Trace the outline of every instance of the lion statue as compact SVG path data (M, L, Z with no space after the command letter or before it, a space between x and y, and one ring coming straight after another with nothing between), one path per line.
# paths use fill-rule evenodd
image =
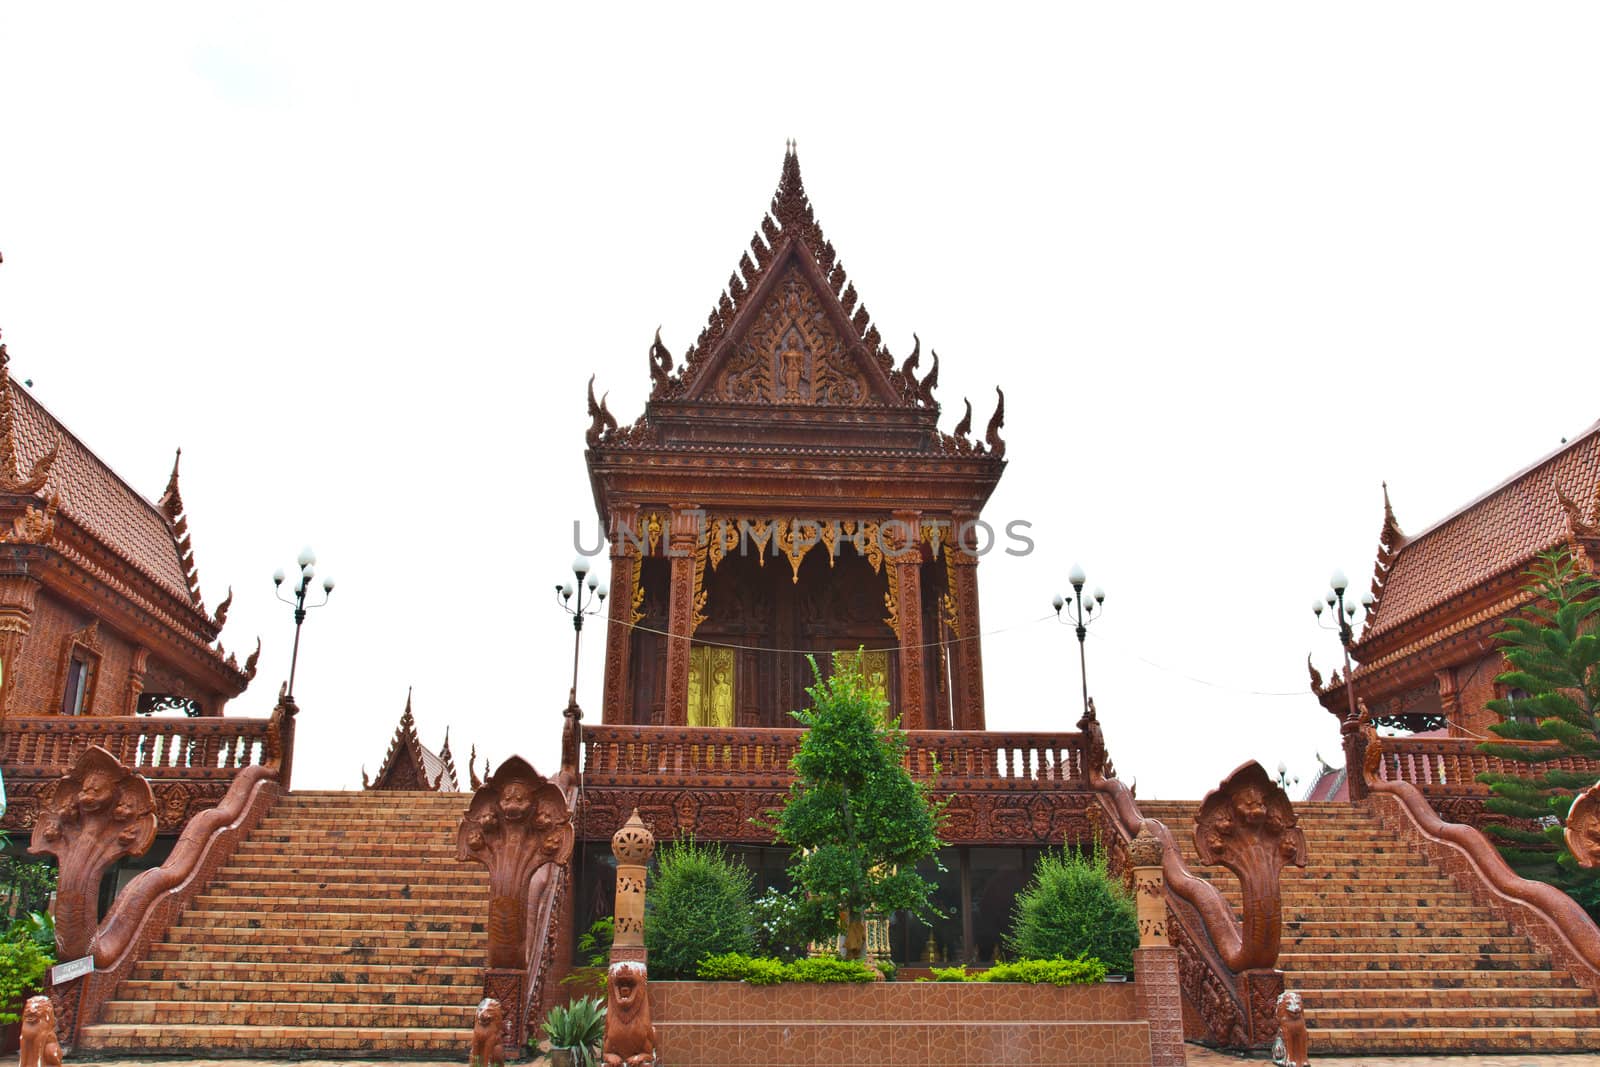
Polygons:
M1286 991L1277 998L1276 1014L1279 1024L1279 1035L1274 1047L1274 1062L1289 1067L1308 1067L1309 1063L1307 1027L1304 1017L1301 997L1298 992Z
M470 1067L504 1067L504 1036L505 1012L500 1002L493 998L484 998L478 1005L473 1028L469 1060Z
M656 1063L656 1033L651 1021L647 990L647 972L644 965L636 962L619 962L611 965L608 978L608 1003L602 1061L608 1067L650 1067Z
M57 1022L53 1006L48 996L38 995L27 1000L22 1014L20 1040L20 1067L62 1067L62 1054L56 1030Z

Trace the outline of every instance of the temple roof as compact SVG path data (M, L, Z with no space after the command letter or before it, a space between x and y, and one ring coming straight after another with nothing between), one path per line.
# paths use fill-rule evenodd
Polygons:
M1408 538L1400 534L1387 501L1384 541L1374 588L1378 598L1374 613L1360 640L1363 645L1498 577L1521 573L1540 553L1572 540L1575 524L1594 524L1600 505L1600 421L1579 436L1420 533Z
M788 463L798 478L815 477L829 461L836 481L841 471L862 471L911 458L941 461L941 469L919 466L921 473L952 479L951 497L965 507L981 506L1004 469L1003 393L981 440L972 438L971 404L953 434L939 432L938 353L924 354L916 337L910 355L897 365L832 243L824 236L805 191L797 153L790 144L770 207L695 343L676 362L658 332L649 349L650 397L643 414L631 425L620 425L590 381L588 446L597 502L604 513L608 487L628 482L638 470L656 465L650 455L668 452L694 458L705 471L722 460L727 475L748 459L771 473Z
M409 689L406 703L383 763L375 777L369 780L363 769L363 788L371 790L432 790L446 792L459 791L459 785L450 745L448 728L440 752L436 754L420 743L412 710L412 697Z

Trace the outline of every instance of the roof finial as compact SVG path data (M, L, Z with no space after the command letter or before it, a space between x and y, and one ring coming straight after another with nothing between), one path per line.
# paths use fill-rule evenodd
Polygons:
M30 495L43 488L60 446L60 435L56 439L49 451L37 459L26 477L21 473L15 422L14 400L9 371L9 357L4 344L0 344L0 492Z
M177 447L169 480L159 503L169 520L176 521L183 511L179 485L181 454L181 447Z

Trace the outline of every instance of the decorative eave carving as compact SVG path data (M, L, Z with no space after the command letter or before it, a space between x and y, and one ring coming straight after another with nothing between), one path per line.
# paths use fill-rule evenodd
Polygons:
M199 577L185 511L179 487L179 466L181 459L181 448L177 448L174 462L167 486L158 504L174 537L182 569L185 575L193 605L204 615L204 608L200 590Z
M26 474L21 471L16 436L14 401L9 370L9 356L5 345L0 343L0 492L27 495L35 494L44 487L59 450L61 441L59 435L48 451L37 459Z
M1554 486L1554 492L1565 519L1567 547L1586 569L1592 573L1596 571L1597 560L1594 553L1600 550L1600 480L1597 480L1594 494L1587 506L1567 494L1558 482Z
M1375 561L1370 591L1374 599L1366 615L1367 620L1374 620L1381 603L1383 589L1396 557L1407 540L1395 517L1385 481L1382 485L1384 505L1384 519L1380 531L1379 546Z

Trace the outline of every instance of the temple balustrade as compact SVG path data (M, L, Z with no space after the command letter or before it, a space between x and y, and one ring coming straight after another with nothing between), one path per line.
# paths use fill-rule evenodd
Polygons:
M665 780L704 779L706 784L787 785L792 776L789 766L806 732L801 729L690 729L666 727L591 726L584 730L584 769L587 785L659 785ZM929 731L907 731L906 767L920 780L936 779L941 788L1035 788L1037 783L1053 781L1085 788L1081 735L1073 733L1016 733L992 731Z
M1467 738L1432 738L1394 737L1382 739L1382 751L1376 767L1376 775L1382 781L1410 783L1425 796L1490 796L1490 788L1476 780L1480 773L1526 773L1529 766L1478 752L1479 740ZM1538 764L1542 770L1562 770L1589 774L1600 780L1600 762L1570 756Z
M8 716L0 725L0 764L4 769L8 803L0 830L29 830L44 793L93 745L106 749L123 765L149 779L154 792L160 833L177 833L191 816L217 804L243 768L265 766L286 777L286 753L292 751L293 713L279 710L270 718L195 717L165 718L110 716Z
M696 728L600 725L584 727L582 740L585 799L580 835L585 840L605 840L635 807L661 840L689 832L709 840L768 842L771 834L758 825L771 810L781 806L793 776L789 766L806 731L796 728ZM905 764L917 780L930 783L937 798L948 798L942 834L950 842L1024 844L1088 840L1093 831L1088 812L1095 805L1086 770L1091 748L1080 733L907 730Z

